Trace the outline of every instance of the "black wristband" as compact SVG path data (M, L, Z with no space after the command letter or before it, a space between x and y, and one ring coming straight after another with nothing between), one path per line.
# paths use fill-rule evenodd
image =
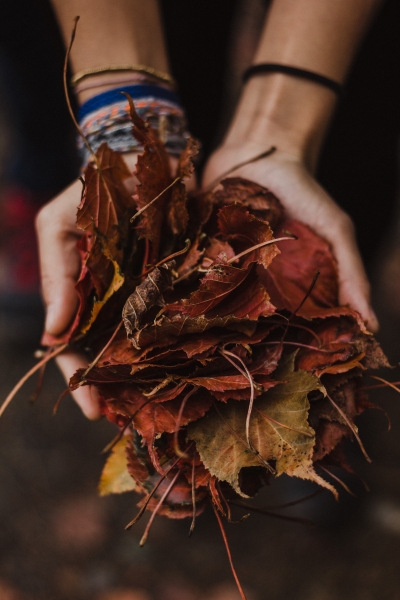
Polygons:
M317 73L299 68L273 63L262 63L260 64L252 65L243 72L243 83L245 83L252 77L260 74L277 72L309 80L313 82L324 86L330 89L340 96L344 94L344 89L342 85L331 79Z

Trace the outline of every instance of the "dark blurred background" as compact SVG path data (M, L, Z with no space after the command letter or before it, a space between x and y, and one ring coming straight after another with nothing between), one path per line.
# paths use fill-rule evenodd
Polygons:
M51 409L65 386L54 366L49 366L42 394L32 407L28 401L35 383L27 384L0 421L0 600L234 600L238 598L213 515L208 513L199 519L194 537L187 539L187 522L170 522L160 516L144 549L137 547L143 524L128 534L123 528L135 512L134 495L100 499L95 492L103 461L99 452L114 434L111 424L86 422L68 397L54 419ZM0 398L4 398L13 385L35 361L33 354L39 342L42 320L33 221L37 209L70 183L78 173L79 163L75 150L75 134L66 108L62 86L63 45L51 7L46 0L0 0ZM356 499L343 492L338 505L326 493L291 510L292 515L315 520L316 529L253 514L245 523L227 527L235 561L250 600L400 600L398 577L400 546L400 412L397 392L377 390L372 399L389 412L393 430L387 434L385 416L376 411L362 417L359 427L374 463L366 466L353 444L349 448L355 466L372 490L367 494L358 479L346 480L357 495ZM380 338L393 364L400 360L400 230L398 182L400 114L400 2L388 0L377 18L356 59L323 152L318 177L335 199L352 215L356 225L360 246L373 282L375 305L381 324ZM221 137L240 89L240 74L248 64L267 5L264 0L165 0L161 2L172 65L193 134L202 140L204 160ZM260 497L260 505L283 503L310 493L311 485L282 478ZM388 375L399 380L398 371Z

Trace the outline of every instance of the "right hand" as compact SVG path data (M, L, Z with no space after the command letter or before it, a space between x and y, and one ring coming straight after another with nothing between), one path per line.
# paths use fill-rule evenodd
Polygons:
M36 220L43 296L46 310L45 330L49 335L58 336L65 332L73 320L77 310L79 302L75 287L81 268L81 260L76 241L82 236L82 231L76 227L76 213L81 197L82 183L77 180L41 209ZM100 418L99 401L97 391L93 386L82 386L72 393L72 395L86 417L92 420ZM82 354L67 350L55 359L67 383L78 368L86 368L88 364L87 358ZM137 159L138 153L130 153L123 156L129 167L133 172ZM125 184L130 192L134 192L136 182L134 177L126 180Z
M81 267L81 258L76 244L83 232L76 227L76 213L81 197L82 183L77 180L41 209L36 220L43 296L46 310L45 330L49 335L58 336L64 333L73 320L79 304L75 286ZM93 386L81 386L71 394L87 418L95 420L101 416L97 389ZM67 350L57 357L56 361L67 383L78 368L87 368L88 361L85 355ZM129 168L133 173L137 161L138 153L131 152L123 155ZM133 195L138 180L133 176L124 182L128 190ZM170 161L172 173L176 172L178 159L171 157ZM194 175L186 184L188 190L194 189L196 184Z

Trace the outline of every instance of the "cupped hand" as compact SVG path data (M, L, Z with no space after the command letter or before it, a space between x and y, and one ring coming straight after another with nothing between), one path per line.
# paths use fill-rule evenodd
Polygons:
M65 332L73 320L79 305L75 285L80 273L81 261L76 245L83 232L76 227L76 212L81 199L82 184L78 179L54 199L42 208L37 217L36 224L38 240L42 283L42 291L46 309L45 331L50 335L59 336ZM100 416L98 395L95 386L82 386L71 394L87 418L97 420ZM56 359L67 383L78 368L87 368L88 362L86 356L67 350ZM130 153L123 156L130 170L134 170L138 154ZM134 193L137 180L133 177L124 181L129 193ZM176 159L171 158L171 167L175 172L177 164ZM195 182L194 178L188 182L188 188L194 188Z
M338 264L339 286L339 304L350 306L361 314L369 329L375 333L378 329L378 322L370 303L370 286L357 245L353 223L349 217L317 182L300 158L294 153L281 152L278 148L274 153L267 157L248 164L232 172L228 176L241 176L267 188L277 196L285 208L289 216L306 224L322 237L329 242ZM267 143L262 147L258 144L247 143L240 146L221 146L210 158L205 169L203 179L203 188L210 184L233 167L268 150Z

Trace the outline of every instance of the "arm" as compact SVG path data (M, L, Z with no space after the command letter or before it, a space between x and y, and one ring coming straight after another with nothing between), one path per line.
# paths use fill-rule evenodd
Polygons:
M335 203L315 180L313 176L324 137L337 101L336 94L327 88L309 81L278 73L269 73L251 78L245 86L233 120L223 143L210 159L205 171L205 185L234 165L254 156L271 146L277 146L277 151L270 157L242 168L234 173L266 186L280 198L289 215L306 223L330 242L339 265L340 303L349 304L360 312L372 330L377 328L376 318L369 304L369 286L357 247L351 220ZM267 18L253 64L265 62L278 63L298 67L319 73L339 82L343 82L359 43L382 0L298 0L294 2L274 0Z
M168 71L168 63L156 0L112 0L52 0L66 43L69 44L75 15L81 17L71 55L73 73L86 69L105 65L142 64L164 71ZM76 181L39 212L37 223L43 292L46 308L45 330L52 335L60 335L66 330L74 316L78 302L74 286L80 270L80 257L75 245L80 234L75 226L76 210L80 200L81 183ZM99 416L98 402L94 392L88 387L80 387L73 395L87 417L95 419ZM109 73L95 77L96 87L83 91L77 96L80 103L101 92L116 86L113 82L121 75L117 73ZM87 366L86 358L67 351L58 358L58 363L67 381L78 368ZM124 155L128 165L132 170L136 161L136 153Z

